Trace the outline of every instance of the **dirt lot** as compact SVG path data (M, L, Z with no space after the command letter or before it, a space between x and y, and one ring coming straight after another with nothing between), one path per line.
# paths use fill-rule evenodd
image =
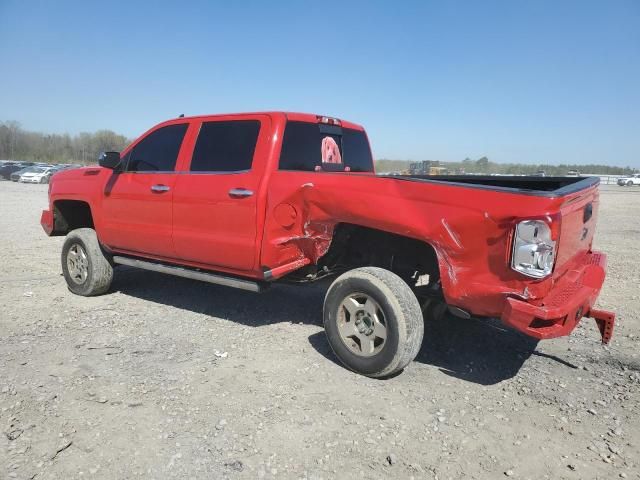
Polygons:
M278 286L261 295L120 267L110 294L95 298L72 296L60 274L59 256L62 238L46 238L39 225L39 215L46 202L46 185L27 185L0 181L0 238L3 252L0 274L0 478L39 479L96 478L439 478L511 478L585 479L640 478L640 362L638 348L640 337L639 292L640 188L603 187L597 247L609 253L609 275L599 306L617 311L619 321L611 347L601 347L595 323L586 319L571 337L537 343L521 335L475 320L451 320L426 327L424 344L418 359L401 375L382 381L361 377L342 368L332 356L321 327L321 306L326 285L303 288Z

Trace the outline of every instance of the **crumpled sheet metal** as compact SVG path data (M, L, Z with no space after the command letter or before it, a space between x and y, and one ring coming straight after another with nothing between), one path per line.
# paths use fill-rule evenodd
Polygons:
M525 217L528 211L538 213L554 199L534 197L416 182L405 182L391 178L350 175L347 189L344 176L337 174L317 174L313 182L300 182L294 191L272 178L263 249L262 264L270 266L284 265L304 258L314 265L329 250L335 226L339 223L348 223L381 230L409 237L429 243L436 251L445 298L452 305L473 310L478 315L497 315L505 298L510 295L534 299L543 297L552 285L550 281L527 282L508 268L510 236L516 219L512 215L515 204ZM289 226L279 225L268 212L281 204L288 204L295 209L295 221Z

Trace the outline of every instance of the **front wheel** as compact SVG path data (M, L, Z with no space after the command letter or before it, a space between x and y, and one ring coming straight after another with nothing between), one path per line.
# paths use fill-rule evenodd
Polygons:
M633 182L632 181L628 181L627 184L627 186L633 186Z
M419 302L410 288L399 276L385 269L374 267L365 267L348 271L336 279L327 292L324 304L324 325L330 346L338 358L345 366L354 371L370 377L386 377L404 369L417 355L421 346L424 332L423 318Z
M88 228L82 228L71 231L66 238L62 250L61 260L63 273L70 291L78 295L87 296L93 296L105 293L110 287L113 276L113 268L99 244L95 230Z

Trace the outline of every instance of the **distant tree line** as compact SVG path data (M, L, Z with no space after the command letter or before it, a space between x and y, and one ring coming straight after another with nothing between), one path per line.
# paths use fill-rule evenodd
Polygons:
M100 130L93 133L82 132L76 135L62 134L48 134L25 130L15 121L0 122L0 160L11 160L36 161L51 163L75 163L82 164L95 163L100 153L104 151L121 151L132 141L126 137L109 130ZM521 174L532 174L542 170L548 175L566 175L569 170L576 170L582 173L620 175L625 175L636 172L633 168L604 165L582 164L538 165L491 162L486 156L475 160L467 158L460 162L441 162L441 166L448 168L450 173ZM380 159L375 161L378 173L407 172L411 161L403 160Z
M446 167L450 173L458 173L509 174L513 175L524 174L534 174L543 170L548 176L563 176L573 169L584 174L619 175L627 175L637 171L630 167L622 167L594 164L561 164L557 165L539 164L496 163L491 161L485 156L475 160L467 158L460 162L440 162L441 166ZM380 173L399 172L408 171L411 161L401 160L380 159L376 161L376 171Z
M131 141L124 136L117 134L109 130L100 130L93 133L82 132L76 135L62 134L47 134L25 130L15 121L0 122L0 159L7 160L37 161L51 163L71 163L82 164L95 163L100 153L108 150L121 151Z

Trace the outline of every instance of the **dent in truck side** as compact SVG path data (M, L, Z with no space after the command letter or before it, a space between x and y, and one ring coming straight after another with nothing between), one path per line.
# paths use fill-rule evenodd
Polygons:
M263 246L265 263L316 263L331 245L333 230L341 223L355 224L391 232L430 244L436 252L443 295L447 304L481 316L496 317L529 335L539 338L550 338L570 333L582 316L593 316L600 324L607 322L608 334L602 336L605 343L610 340L613 317L600 315L592 308L604 279L606 255L591 252L591 243L596 214L584 224L577 225L576 214L580 219L587 199L597 202L597 186L573 196L561 198L534 197L478 190L467 196L461 195L450 186L430 185L427 198L419 185L382 178L351 177L348 191L334 174L319 174L313 177L295 172L279 172L272 176L269 212L288 206L295 211L295 221L290 225L282 224L274 214L266 226L266 239L272 243ZM542 217L556 220L560 246L571 256L560 255L553 275L541 280L527 279L510 268L511 236L518 221ZM575 297L575 303L558 305L566 295ZM563 236L560 229L563 219L566 223Z
M423 185L370 176L350 176L347 189L340 174L277 171L272 176L267 211L274 212L286 208L292 212L290 225L284 224L275 213L268 216L263 247L263 263L268 266L285 264L297 260L314 264L325 254L331 244L333 229L340 223L354 224L393 233L427 243L433 247L437 255L444 294L448 303L487 316L499 315L506 295L522 296L526 287L528 297L533 299L543 297L551 287L552 279L528 281L508 266L510 237L515 223L521 218L540 217L540 211L552 211L558 204L552 199L505 194L487 191L475 191L461 195L457 187L430 185L426 190ZM517 208L519 215L516 219L512 212Z

